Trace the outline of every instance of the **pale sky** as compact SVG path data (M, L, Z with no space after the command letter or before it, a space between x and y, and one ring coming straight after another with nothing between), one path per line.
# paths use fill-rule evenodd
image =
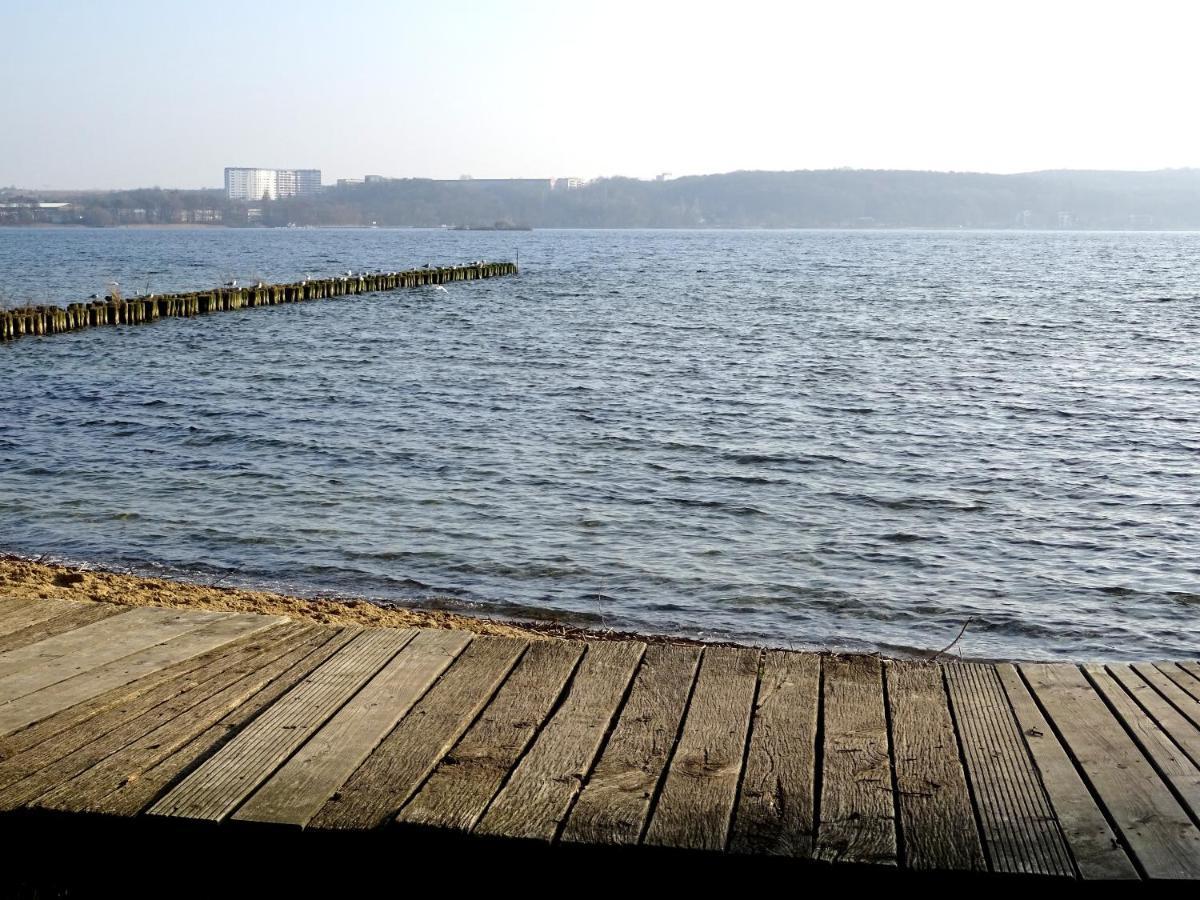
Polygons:
M511 177L696 174L746 169L891 168L1008 172L1055 168L1151 169L1200 165L1196 54L1200 4L1146 1L1118 3L1004 0L738 3L562 0L552 2L228 0L0 0L0 184L35 188L218 187L226 165L321 168L325 182L371 174L399 177Z

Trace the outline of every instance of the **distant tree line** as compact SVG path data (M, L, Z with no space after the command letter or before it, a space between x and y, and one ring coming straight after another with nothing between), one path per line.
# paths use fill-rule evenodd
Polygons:
M277 200L263 211L266 224L424 226L509 222L537 227L817 227L905 227L1058 228L1200 227L1200 170L1175 170L1147 173L1071 171L1000 175L870 170L829 170L786 172L740 172L657 181L616 178L600 179L573 190L521 183L512 185L408 179L334 187L315 197Z
M223 224L229 217L235 222L245 221L245 212L225 199L224 191L219 189L185 190L153 188L100 192L42 191L36 192L8 188L0 190L0 224L77 224L98 227L134 224Z
M75 221L92 225L172 223L281 226L358 225L434 227L502 222L537 227L768 227L1188 228L1200 226L1200 169L1147 172L1056 171L1011 175L874 170L750 171L653 181L617 177L599 179L572 190L545 182L447 181L404 179L332 187L315 196L243 203L228 202L220 190L188 191L153 189L99 193L40 195L41 199L69 200L75 206ZM14 196L10 190L0 195L0 204Z

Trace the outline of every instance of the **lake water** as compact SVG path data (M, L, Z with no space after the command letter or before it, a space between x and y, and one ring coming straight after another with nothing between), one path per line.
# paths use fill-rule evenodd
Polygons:
M1053 658L1194 656L1200 646L1200 234L1178 233L559 231L496 233L396 230L0 230L0 289L7 300L81 300L117 279L126 293L211 286L231 278L277 280L363 269L520 257L520 277L287 306L14 342L0 347L0 549L284 590L404 600L487 615L562 619L577 624L807 647L940 648L970 621L959 647L966 655Z

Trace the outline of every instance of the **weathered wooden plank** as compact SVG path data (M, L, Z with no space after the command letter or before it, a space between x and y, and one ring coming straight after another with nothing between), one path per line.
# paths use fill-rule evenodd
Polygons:
M1195 701L1200 703L1200 682L1189 667L1196 665L1191 663L1159 663L1155 666L1160 671L1178 687Z
M7 635L88 604L78 603L56 598L33 600L6 600L4 607L0 611L0 635Z
M1120 684L1172 739L1194 764L1200 765L1200 730L1172 704L1135 672L1132 666L1112 664L1107 667L1109 673Z
M944 668L975 806L979 814L988 861L992 871L1073 877L1075 872L1068 849L1019 728L1014 713L993 666L959 662Z
M195 623L188 621L188 627L177 635L149 645L106 663L52 683L0 706L0 734L10 733L110 690L247 636L264 630L286 621L283 617L248 614L227 614L220 617ZM128 614L123 614L115 619L124 619Z
M889 865L897 865L897 842L881 662L870 656L828 657L823 664L824 749L819 822L814 856L822 860Z
M1098 693L1107 700L1109 706L1143 752L1153 763L1159 774L1174 790L1176 797L1191 814L1194 820L1200 813L1200 770L1175 743L1151 716L1147 714L1109 674L1102 665L1084 665L1087 678Z
M399 630L382 629L363 632L279 701L148 810L147 814L221 821L298 749L347 701L415 636L415 629Z
M289 630L296 626L284 626L279 630L266 634L262 640L242 646L236 654L222 657L181 681L172 694L153 706L141 702L137 715L121 718L111 714L93 719L80 731L62 734L2 764L4 782L10 783L18 771L33 771L25 777L0 791L0 809L8 810L29 804L66 781L91 768L101 765L105 759L180 715L257 667L263 654L273 652L275 647L290 638Z
M1143 662L1134 666L1146 680L1155 686L1191 720L1196 723L1196 727L1200 727L1200 684L1183 668L1169 662L1160 662L1157 666Z
M1005 663L996 669L1032 757L1081 877L1090 880L1123 880L1140 878L1138 873L1067 753L1040 711L1014 666Z
M439 765L415 797L402 808L396 820L407 825L468 831L473 828L562 695L584 652L585 645L575 641L535 641L477 720Z
M41 666L68 656L88 652L96 643L102 643L112 638L142 631L181 616L189 617L193 614L153 607L126 609L120 617L95 623L74 633L59 635L26 647L16 648L0 654L0 680L35 666ZM75 610L78 606L64 601L54 614L38 621L43 622L58 615ZM207 621L224 614L208 613L197 613Z
M804 859L812 857L815 834L816 743L820 703L820 654L773 651L764 655L748 751L729 849L736 853L780 855Z
M682 732L644 838L645 845L690 849L723 850L726 844L740 775L744 763L748 730L758 681L759 651L740 648L709 647L704 650L692 697L688 706Z
M63 613L0 636L0 653L30 645L54 636L65 633L126 611L129 608L107 603L81 603Z
M7 703L38 690L160 643L230 615L226 613L183 612L156 607L141 607L79 629L0 654L0 702Z
M90 699L76 704L9 735L0 737L0 760L8 759L64 732L80 730L90 719L116 710L120 717L129 718L128 705L150 694L157 694L156 703L178 692L180 682L191 673L204 667L214 660L236 653L243 645L255 640L256 635L252 634L215 648L200 655L191 657L128 683L121 684Z
M573 808L561 838L562 842L595 845L635 845L640 841L654 797L678 737L700 659L700 648L669 645L654 645L647 648L630 693L615 728Z
M231 818L244 821L267 822L304 827L385 738L470 642L470 633L446 630L425 630L419 633L242 805Z
M1135 671L1185 717L1189 721L1200 729L1200 704L1188 693L1182 689L1158 667L1150 664L1136 663L1130 667Z
M354 627L339 629L322 627L314 648L301 647L262 671L270 680L261 690L189 742L136 777L131 777L110 793L92 804L88 809L110 815L131 816L141 812L151 805L198 765L226 744L261 713L345 646L362 629Z
M1192 661L1185 661L1177 663L1178 666L1198 681L1200 681L1200 662Z
M503 682L526 647L526 641L511 638L483 636L475 638L443 676L354 773L347 783L327 801L308 826L314 829L373 829L389 821L472 723Z
M156 715L153 721L162 721L159 725L78 774L62 785L37 799L38 808L75 812L94 809L97 801L142 774L246 701L294 662L297 654L306 654L329 638L329 631L321 626L293 623L279 628L236 665L230 665L212 683L205 683L189 701L191 705L185 709L177 703L172 716Z
M1200 832L1077 666L1066 665L1026 664L1019 666L1031 688L1128 845L1143 870L1150 878L1200 878Z
M478 834L552 842L594 761L607 731L616 714L645 650L645 644L633 642L591 642L559 709L551 717L474 830Z
M911 869L957 871L986 870L986 862L950 713L941 667L935 664L894 661L885 666L896 793L904 846L904 864Z
M10 618L18 616L21 612L32 608L35 602L31 599L6 596L0 592L0 634L8 633L9 629L8 622ZM19 629L26 626L18 623L15 628Z
M73 707L3 739L4 759L0 764L0 792L105 734L199 684L214 671L225 667L249 646L258 647L258 642L243 641L236 642L152 675L88 702Z

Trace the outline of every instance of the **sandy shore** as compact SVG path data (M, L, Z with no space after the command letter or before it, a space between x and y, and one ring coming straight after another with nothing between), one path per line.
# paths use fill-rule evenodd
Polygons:
M274 614L329 625L358 625L371 627L460 629L482 634L528 638L635 639L654 642L698 643L687 639L581 629L560 624L529 622L513 623L439 611L380 605L360 598L316 599L229 587L203 585L195 583L38 562L9 555L0 555L0 596L18 598L55 598L98 601L134 606L151 606Z

